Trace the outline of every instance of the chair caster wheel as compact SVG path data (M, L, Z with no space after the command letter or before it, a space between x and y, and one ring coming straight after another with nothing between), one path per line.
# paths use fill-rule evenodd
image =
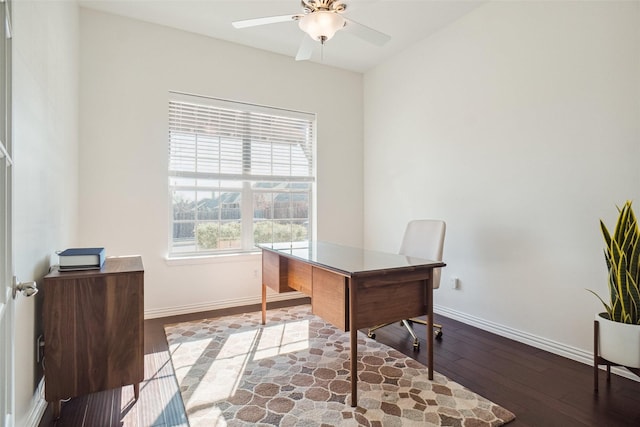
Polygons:
M376 336L376 334L374 333L368 333L368 337L375 340Z
M442 331L436 331L435 336L435 337L437 340L441 340L442 339L442 335L443 335Z
M413 345L413 349L414 351L418 351L420 347L420 343L417 339L416 341L414 341Z

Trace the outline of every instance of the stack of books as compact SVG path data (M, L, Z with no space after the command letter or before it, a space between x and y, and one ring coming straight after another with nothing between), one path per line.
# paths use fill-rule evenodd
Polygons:
M86 270L99 269L103 266L105 259L105 248L70 248L58 253L59 257L59 271L71 271Z

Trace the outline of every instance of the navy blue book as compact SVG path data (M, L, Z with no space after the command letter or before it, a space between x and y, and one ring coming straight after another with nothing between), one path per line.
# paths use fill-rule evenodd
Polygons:
M100 269L104 263L105 259L105 249L101 247L102 248L71 248L59 253L59 267L60 271L69 270L96 269Z

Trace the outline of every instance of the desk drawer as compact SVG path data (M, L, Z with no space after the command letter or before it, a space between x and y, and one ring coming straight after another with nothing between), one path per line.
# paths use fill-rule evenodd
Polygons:
M309 296L312 294L312 266L309 264L291 259L287 259L287 271L288 269L287 280L288 286L293 289L301 292Z
M288 259L284 257L281 257L277 254L267 251L263 251L262 256L262 262L263 266L262 271L262 278L263 284L270 288L277 293L294 291L287 284Z
M314 267L312 273L313 277L312 300L312 313L329 322L343 331L348 331L349 324L347 318L347 307L346 278L338 274Z
M426 286L424 281L409 281L386 285L359 289L357 297L357 329L370 327L380 324L388 323L420 316L426 314L427 309L426 292Z
M365 328L398 320L421 316L427 314L428 304L428 282L432 273L430 270L420 270L416 271L409 270L403 271L390 272L373 276L369 275L363 275L355 281L357 288L356 306L357 318L357 329Z
M311 296L312 280L312 269L311 265L292 259L280 256L271 252L263 251L262 257L263 267L263 273L262 281L266 286L279 293L286 292L299 291L307 295Z

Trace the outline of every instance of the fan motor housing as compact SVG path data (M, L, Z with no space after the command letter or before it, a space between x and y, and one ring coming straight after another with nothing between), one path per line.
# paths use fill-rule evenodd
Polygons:
M311 13L322 10L341 13L345 10L347 6L339 0L300 0L305 13Z

